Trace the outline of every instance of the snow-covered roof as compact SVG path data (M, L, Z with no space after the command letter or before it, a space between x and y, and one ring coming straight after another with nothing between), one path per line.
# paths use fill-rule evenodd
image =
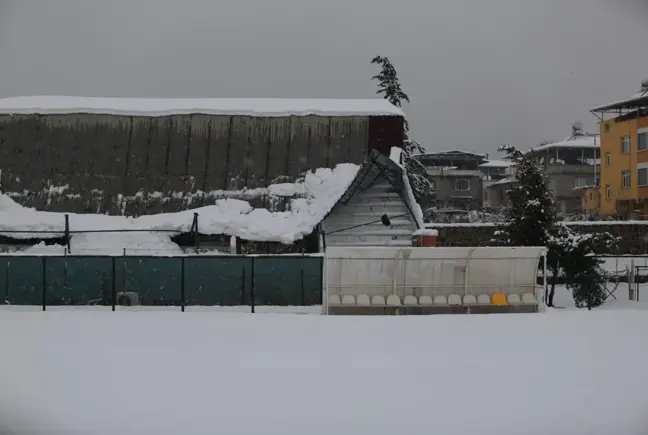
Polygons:
M495 181L491 183L486 186L488 188L495 186L506 184L516 183L517 181L516 177L512 176L513 177L507 177L497 181Z
M599 112L612 110L629 109L635 109L648 106L648 90L638 92L629 98L606 104L595 108L590 111L594 112Z
M509 161L499 160L488 160L487 162L480 165L478 166L481 168L506 168L510 167L514 164L513 163Z
M471 151L462 150L458 150L454 149L456 150L452 150L433 152L424 154L422 157L428 156L447 155L468 155L486 158L486 154L479 153Z
M589 148L596 149L600 148L601 141L599 135L590 135L586 136L576 136L578 137L571 136L562 141L547 144L531 148L531 151L535 152L538 151L543 151L548 149L563 148Z
M200 234L217 235L224 234L254 241L274 241L289 244L310 234L329 212L346 191L360 168L353 164L339 164L333 170L324 168L309 172L302 181L289 185L272 185L268 191L289 192L300 195L291 200L290 211L272 212L263 208L252 208L248 202L234 199L219 199L212 205L181 212L142 216L136 218L93 214L69 214L73 250L88 248L114 247L129 241L128 246L119 246L135 250L139 246L153 250L164 250L169 246L172 233L159 231L171 231L182 233L191 231L193 213L199 213L199 230ZM15 238L52 238L62 236L64 231L64 213L39 211L21 206L5 195L0 195L0 234ZM150 232L120 233L73 233L77 231L93 231L98 230L150 230ZM11 231L53 231L47 234L15 233Z
M318 115L327 116L404 116L402 110L383 99L251 99L247 98L235 99L200 98L102 98L55 96L27 96L0 99L0 114L70 114L74 113L105 114L132 116L160 116L190 114L257 116L269 117Z

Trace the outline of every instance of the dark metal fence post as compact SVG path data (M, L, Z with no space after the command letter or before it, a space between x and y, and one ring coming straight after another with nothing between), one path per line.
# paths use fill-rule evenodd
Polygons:
M113 256L111 257L112 261L111 267L112 269L112 282L111 286L112 300L112 311L114 312L116 309L116 258L117 257Z
M301 290L301 306L305 306L305 300L304 277L303 260L302 258L302 262L300 270Z
M46 260L47 256L43 256L42 259L42 311L46 311L46 307L47 305L46 301L47 293L47 281Z
M7 261L5 271L5 304L9 305L10 303L10 261Z
M185 296L186 298L185 291L185 257L181 257L181 307L181 311L185 313L185 303L186 305Z
M250 297L251 309L251 313L255 313L255 257L251 257L251 280Z
M242 269L241 280L241 285L240 300L241 306L246 305L245 297L246 279L245 281L246 276L245 271L245 265Z
M194 233L193 233L195 248L196 253L200 252L199 251L200 246L199 235L198 218L199 214L195 211L192 227Z
M70 231L69 218L69 214L65 214L65 237L67 248L67 252L70 253L71 251L71 245L70 238L71 240Z

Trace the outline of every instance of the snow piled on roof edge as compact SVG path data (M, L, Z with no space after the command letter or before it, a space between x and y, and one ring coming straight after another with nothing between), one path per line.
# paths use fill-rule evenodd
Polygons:
M252 208L248 202L234 199L219 199L212 205L180 212L141 216L136 218L121 216L111 216L92 214L69 214L72 243L83 241L84 246L100 246L101 242L112 244L112 240L136 238L138 234L148 234L147 241L155 244L155 239L162 235L165 240L173 234L159 231L190 232L194 213L199 214L199 233L210 235L229 235L252 241L267 241L291 244L311 233L345 192L360 168L353 164L339 164L334 169L322 168L307 173L303 179L292 186L292 190L299 196L292 199L290 211L272 212L266 209ZM0 234L14 238L54 238L64 235L64 213L39 211L19 205L3 193L0 197ZM74 234L74 231L89 231L93 230L142 230L151 232L137 233L124 233ZM10 233L7 231L52 231L48 234L20 233ZM286 191L286 185L277 185L281 190Z
M208 98L105 98L58 96L26 96L20 97L0 98L0 114L96 114L134 116L161 116L199 114L213 115L275 117L316 115L327 116L405 116L402 110L383 99L294 99L250 98L230 99Z

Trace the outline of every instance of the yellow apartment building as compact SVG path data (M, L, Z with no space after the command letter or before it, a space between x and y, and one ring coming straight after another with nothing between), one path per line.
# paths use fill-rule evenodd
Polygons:
M597 214L604 216L613 216L626 219L648 219L648 80L642 84L642 90L628 99L598 107L590 111L600 119L601 157L599 191L600 203Z

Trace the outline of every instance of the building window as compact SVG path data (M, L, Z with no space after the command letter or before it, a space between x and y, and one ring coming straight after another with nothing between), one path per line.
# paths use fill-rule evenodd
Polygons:
M639 168L637 173L638 177L638 185L641 186L648 186L648 168Z
M638 139L637 146L638 150L644 150L648 149L648 132L643 132L645 133L639 133L638 135Z
M455 180L455 190L458 191L469 191L470 189L470 183L468 179L459 179Z
M629 154L631 149L631 145L630 138L629 136L622 136L621 139L621 152L625 154Z
M605 155L605 165L606 167L610 167L611 161L611 154L608 152L606 152Z
M604 131L605 133L609 133L610 131L610 126L607 122L605 125L604 123Z
M612 189L610 184L606 185L606 198L609 202L612 198Z
M574 187L577 188L582 188L588 185L588 181L587 179L583 179L579 178L574 180Z
M625 190L631 187L631 181L630 172L629 170L625 170L621 172L622 180L622 186Z
M589 200L592 201L593 199L593 194L591 191L589 194Z

